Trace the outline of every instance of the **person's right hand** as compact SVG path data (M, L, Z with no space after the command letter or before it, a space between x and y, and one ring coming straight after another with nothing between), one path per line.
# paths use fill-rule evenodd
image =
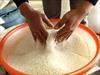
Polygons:
M26 1L25 3L21 4L20 8L21 12L21 13L27 20L31 31L35 41L38 39L41 43L42 44L46 44L46 42L48 34L44 25L43 26L43 21L45 23L50 27L52 27L52 24L44 14L42 14L39 12L33 9L32 8Z

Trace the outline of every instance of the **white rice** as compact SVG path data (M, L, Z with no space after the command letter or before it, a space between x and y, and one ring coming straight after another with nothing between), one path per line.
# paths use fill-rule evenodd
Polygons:
M10 54L9 56L8 54L7 60L8 64L10 64L14 69L15 67L15 69L28 74L35 75L59 75L71 72L76 70L82 67L87 64L90 61L89 56L90 58L89 54L89 50L87 45L83 39L82 39L75 31L72 35L67 41L65 40L64 42L60 43L56 43L54 40L55 35L55 31L53 30L49 30L48 33L49 31L49 36L47 40L47 43L46 48L43 48L37 41L37 43L32 40L32 36L28 35L30 36L21 37L24 38L18 42L17 40L17 43L14 49Z

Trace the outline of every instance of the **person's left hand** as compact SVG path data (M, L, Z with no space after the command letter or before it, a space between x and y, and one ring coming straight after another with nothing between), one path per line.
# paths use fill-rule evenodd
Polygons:
M75 28L78 26L83 18L83 14L81 14L78 10L75 9L75 10L70 11L68 13L65 14L61 20L56 25L54 28L57 29L61 27L62 27L57 33L56 39L58 42L63 41L64 39L67 39L71 34ZM62 27L63 26L63 27Z
M56 41L60 42L69 38L69 37L75 29L77 27L78 27L80 23L89 12L92 6L89 2L85 2L85 4L84 2L85 6L83 5L82 7L72 10L66 13L60 21L56 24L54 28L56 29L61 28L57 33L56 37Z

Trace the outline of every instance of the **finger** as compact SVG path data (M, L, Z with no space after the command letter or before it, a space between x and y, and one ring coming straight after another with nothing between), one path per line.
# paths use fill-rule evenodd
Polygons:
M63 38L66 33L66 35L70 32L66 31L64 32L63 33L59 35L59 33L56 37L56 41L58 41L58 42L62 40L60 39L64 39Z
M69 38L72 33L72 31L68 32L66 32L64 33L58 37L57 36L57 41L60 42L64 41L64 40Z
M73 32L72 30L71 32L69 32L65 39L66 40L70 37Z
M69 22L67 22L65 26L57 32L56 40L57 39L58 40L63 36L64 36L65 33L66 35L67 36L68 33L72 32L72 30L70 30L70 27L71 23ZM66 34L66 33L67 33L67 34Z
M62 18L54 27L54 29L58 29L63 26L66 21L66 19Z
M41 44L45 45L46 43L46 41L47 37L45 32L44 34L44 32L40 30L40 32L39 30L37 37L38 35L38 40L39 40Z
M43 43L45 46L46 40L47 37L46 36L46 33L47 35L46 30L42 24L42 18L41 20L40 24L41 23L39 28L38 31L38 38L42 45Z
M57 36L55 37L60 38L58 37L65 33L68 31L64 29L66 28L63 28L57 32Z
M60 29L57 33L57 36L59 36L66 32L69 32L70 31L70 27L71 23L70 22L66 22L64 27Z
M36 33L32 33L32 35L35 41L37 41L37 38L41 44L42 42L43 44L43 35L42 37L40 32L34 32Z
M45 36L44 35L40 30L39 34L39 38L41 43L43 44L45 41Z
M43 35L45 40L47 39L48 33L46 30L41 30L41 34Z
M42 20L50 27L53 27L53 25L47 17L47 16L43 14L42 16Z
M42 36L45 37L45 38L42 39L42 42L41 42L43 45L46 45L46 40L47 40L47 37L44 36ZM41 32L42 33L42 32ZM43 34L42 35L43 35Z
M31 33L34 39L34 41L37 41L37 37L36 33L33 29L33 28L29 26Z
M68 32L68 29L67 29L64 27L57 32L57 36L59 36L66 32Z
M41 29L41 33L44 37L44 44L46 44L47 36L48 38L48 33L45 29Z
M72 33L72 31L71 31L69 32L68 32L62 35L59 40L62 41L67 40L70 36Z

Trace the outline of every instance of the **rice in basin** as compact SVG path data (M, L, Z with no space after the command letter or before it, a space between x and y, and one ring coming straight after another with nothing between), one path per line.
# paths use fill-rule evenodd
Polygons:
M85 65L91 60L90 51L88 45L85 40L83 40L77 32L74 32L70 37L68 40L64 40L63 42L59 43L55 42L55 37L56 31L52 29L50 30L48 30L49 35L47 39L47 43L45 48L41 46L41 44L37 41L36 43L32 38L32 37L31 33L26 35L27 36L23 36L18 40L14 43L13 50L9 51L5 51L6 60L9 65L19 71L23 72L27 74L34 75L58 75L65 74L71 72L72 72L79 69Z

